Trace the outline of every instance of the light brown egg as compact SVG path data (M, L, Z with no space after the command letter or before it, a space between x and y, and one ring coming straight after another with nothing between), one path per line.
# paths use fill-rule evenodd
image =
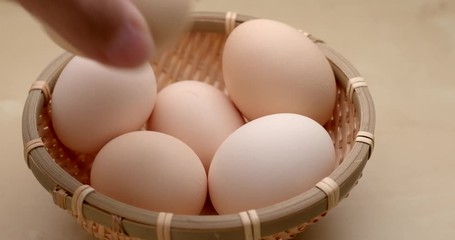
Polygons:
M157 132L145 131L138 131L122 135L114 139L102 148L96 157L91 170L91 185L99 192L112 198L130 205L153 211L195 215L200 213L205 203L207 191L207 179L204 168L197 156L189 147L179 140L171 136Z
M335 104L336 90L336 82L330 64L323 54L313 42L297 30L283 23L271 20L257 19L246 22L235 28L226 41L223 56L223 73L227 89L234 103L249 121L265 115L277 113L296 113L308 116L323 125L330 119Z
M208 171L213 155L221 143L234 131L244 124L243 117L230 100L222 91L208 84L197 81L182 81L169 85L158 93L154 110L148 122L148 129L165 133L173 136L183 141L195 151L203 163L206 170Z

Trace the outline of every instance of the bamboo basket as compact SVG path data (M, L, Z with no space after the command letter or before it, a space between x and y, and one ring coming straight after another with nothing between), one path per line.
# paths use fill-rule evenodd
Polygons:
M337 80L337 103L331 119L325 126L332 138L340 164L333 173L311 189L297 196L277 204L261 209L254 209L236 214L222 215L193 216L149 211L133 207L111 199L93 190L89 185L89 174L93 157L75 154L63 146L56 137L53 131L49 113L51 109L51 93L61 71L73 56L67 52L48 65L31 87L23 112L23 127L24 157L28 166L42 186L51 194L56 205L68 211L84 229L99 239L206 240L216 239L223 240L291 239L324 216L344 198L356 184L373 150L374 138L375 115L373 102L365 81L351 64L339 54L330 48L322 41L302 32L312 39L325 54L331 65ZM206 82L224 90L220 59L226 36L239 24L252 18L230 12L226 13L204 12L206 13L194 13L192 30L182 38L175 48L166 52L152 64L156 75L159 89L173 82L186 79L192 79Z

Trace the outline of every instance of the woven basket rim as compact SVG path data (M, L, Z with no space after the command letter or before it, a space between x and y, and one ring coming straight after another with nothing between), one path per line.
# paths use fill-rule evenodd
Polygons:
M277 204L256 210L261 222L262 235L266 236L271 235L279 231L275 226L276 221L282 221L286 224L294 224L287 222L289 218L299 219L300 223L306 222L323 212L327 211L328 199L325 193L316 187L313 188L297 196ZM122 224L126 232L136 232L138 228L143 227L153 232L159 213L133 207L113 200L96 192L87 196L84 205L85 216L89 219L98 218L95 213L103 212L107 215L121 216L123 220ZM82 184L68 174L55 163L43 147L37 147L29 152L25 158L34 175L44 188L51 193L57 189L63 189L69 194L65 199L67 206L71 206L71 196ZM360 141L356 141L346 158L329 177L338 184L341 198L346 196L355 184L371 154L372 146ZM232 231L242 232L244 227L237 213L217 216L200 216L174 215L172 222L172 229L178 229L185 232L204 232L217 231L221 232ZM359 132L374 133L375 121L375 114L373 101L367 86L359 86L352 89L352 100L357 110L357 114L360 121ZM40 90L30 90L24 109L23 118L23 139L25 144L31 140L39 138L37 127L37 121L38 115L45 104L45 98ZM339 83L345 89L353 88L349 80L362 77L351 63L323 42L313 38L313 40L325 54L330 63ZM226 13L218 12L198 12L193 14L194 21L193 30L198 31L205 31L222 32L226 31ZM64 65L74 56L66 52L47 66L37 80L47 81L52 92L55 79L60 73ZM235 25L254 18L245 15L237 15L234 21ZM110 226L111 222L102 217L99 223Z

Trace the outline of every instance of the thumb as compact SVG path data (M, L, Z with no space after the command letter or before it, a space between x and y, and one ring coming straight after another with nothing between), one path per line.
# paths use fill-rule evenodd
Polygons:
M151 58L154 53L154 44L146 23L144 19L136 7L128 0L17 0L21 5L46 25L51 28L51 32L55 32L85 56L106 64L122 67L130 67L139 65Z

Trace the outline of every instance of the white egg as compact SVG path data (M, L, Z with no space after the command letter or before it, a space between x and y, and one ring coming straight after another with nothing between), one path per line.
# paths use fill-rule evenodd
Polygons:
M126 69L110 67L103 65L91 60L75 56L65 67L57 80L52 96L52 110L51 117L53 126L59 140L67 147L76 152L94 154L105 144L115 137L128 132L138 130L145 124L153 109L156 97L156 82L153 70L149 64L145 64L138 68Z
M324 128L312 119L301 115L284 113L265 116L252 121L244 125L232 134L221 144L212 161L209 172L208 178L210 198L217 212L221 214L226 214L265 207L289 199L302 193L314 186L318 182L329 175L338 165L332 140Z

